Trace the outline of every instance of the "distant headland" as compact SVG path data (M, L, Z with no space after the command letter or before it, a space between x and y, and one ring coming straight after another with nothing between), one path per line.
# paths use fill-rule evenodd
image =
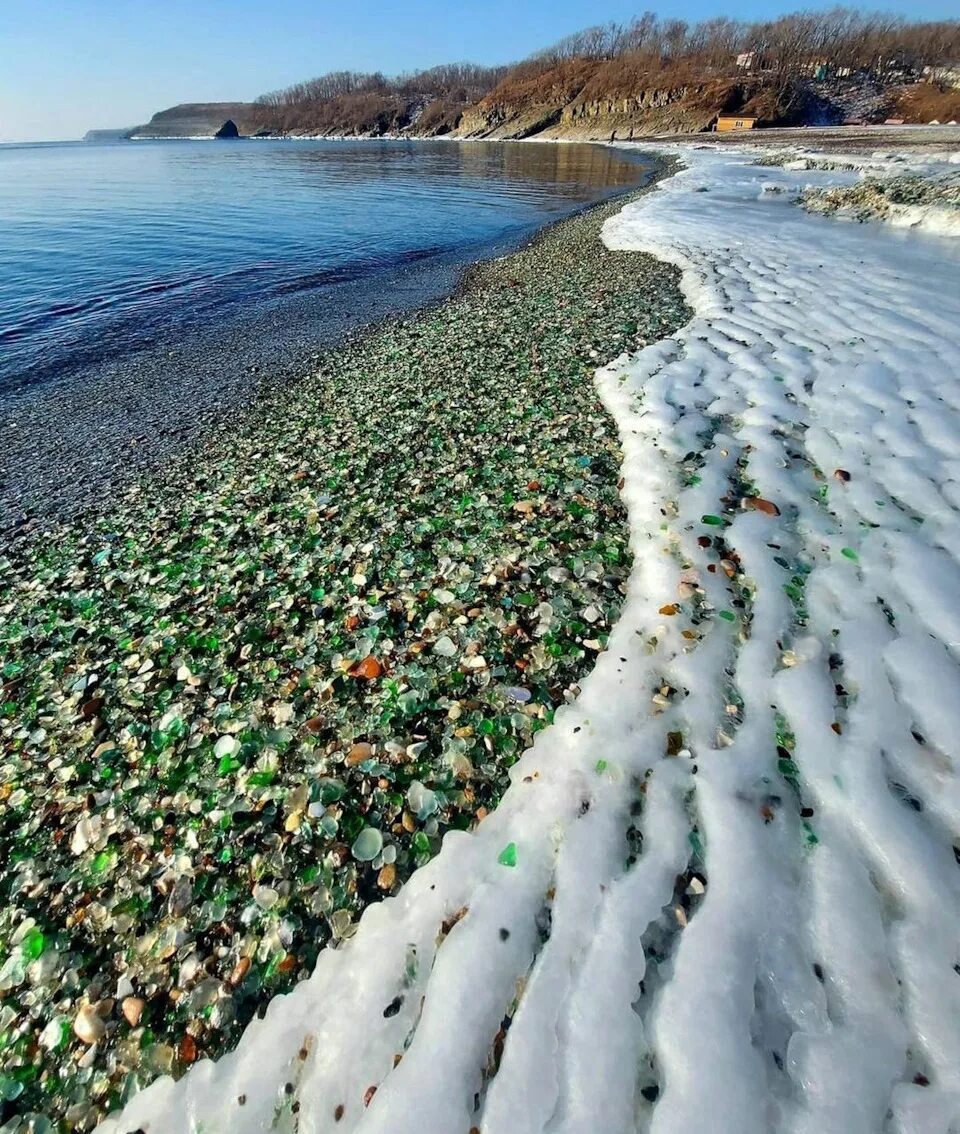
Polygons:
M255 104L238 102L185 103L157 112L146 124L117 129L91 129L84 137L85 141L98 143L145 139L233 137L252 134L257 131L254 115Z

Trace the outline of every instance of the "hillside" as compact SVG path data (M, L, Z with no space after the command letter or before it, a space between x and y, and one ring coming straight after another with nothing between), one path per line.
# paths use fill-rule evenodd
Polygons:
M903 118L905 122L911 124L920 123L960 121L960 90L929 83L924 83L900 89L894 92L894 106L896 115Z
M931 82L885 85L864 74L817 82L803 77L782 84L770 76L722 76L702 73L691 65L625 67L623 59L601 64L588 60L572 60L532 76L512 76L478 100L387 91L352 92L297 106L267 106L261 103L184 104L156 113L148 124L126 130L90 130L86 141L152 138L212 137L229 120L235 123L241 136L455 137L480 139L565 138L600 140L696 133L710 130L719 114L757 116L759 126L832 125L847 122L878 123L893 115L910 123L947 122L960 119L960 92Z
M346 135L377 136L402 133L428 137L452 133L466 111L497 86L509 70L504 67L482 67L466 63L444 65L388 79L381 73L334 72L260 97L252 108L253 124L264 132L288 135Z
M241 134L253 133L252 104L235 102L217 103L187 103L177 105L154 114L149 123L135 127L128 135L133 138L160 138L213 137L227 121L233 121Z
M887 85L864 73L817 82L804 76L782 80L773 76L716 75L690 64L624 67L624 59L604 64L589 60L572 60L530 77L512 76L476 102L428 96L407 96L394 92L367 92L338 96L307 107L282 108L254 105L250 126L265 135L288 136L427 137L448 136L479 139L568 138L603 140L710 131L720 113L757 117L760 127L796 125L837 125L846 122L880 123L892 115L911 123L946 122L960 118L960 93L929 82Z
M510 78L463 115L456 131L460 136L490 138L556 137L619 138L667 133L694 133L710 129L719 113L732 112L754 115L769 124L791 121L797 116L790 106L796 100L792 83L781 87L765 79L711 75L686 62L664 66L644 60L621 59L602 61L579 59L561 62L548 70Z
M340 95L319 102L309 107L266 108L261 106L254 106L252 120L257 129L269 134L335 136L377 136L407 134L412 136L429 137L452 133L470 103L438 97L410 95L389 91L365 91Z
M956 116L957 93L947 86L960 56L960 23L907 22L845 8L821 13L803 12L753 24L719 17L692 24L647 13L625 25L610 23L576 33L516 65L497 69L460 64L389 79L378 73L337 72L261 97L255 105L254 118L261 131L285 135L450 135L481 138L571 137L604 139L709 130L722 112L756 117L761 125L829 124L901 116L911 121L948 120Z
M495 138L558 137L602 139L709 131L721 113L756 117L760 126L883 122L889 116L912 122L950 121L960 116L957 61L960 57L960 22L909 22L842 8L820 13L798 13L754 24L718 17L692 24L647 13L626 25L608 24L586 29L513 66L490 67L458 62L389 78L380 72L335 71L261 96L253 103L190 103L163 110L131 135L140 138L211 137L229 120L244 134L275 136L383 136Z
M592 59L574 58L551 65L522 65L506 71L502 80L485 91L457 89L419 90L405 78L392 85L357 75L359 89L311 97L299 87L263 98L253 105L252 122L261 133L285 136L404 136L509 139L537 136L597 138L622 137L670 132L696 132L709 129L718 113L734 111L757 115L767 124L795 121L796 89L789 83L776 85L769 78L715 75L689 61L667 62L642 58Z

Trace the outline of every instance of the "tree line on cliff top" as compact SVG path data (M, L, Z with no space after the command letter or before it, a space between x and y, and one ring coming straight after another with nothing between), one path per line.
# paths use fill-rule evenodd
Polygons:
M628 23L606 23L574 33L517 64L487 67L466 63L448 64L388 78L381 72L335 71L262 96L255 104L255 124L262 129L281 132L302 130L387 131L417 124L424 132L443 133L455 127L465 109L480 102L500 104L567 98L589 86L592 98L627 94L640 82L734 76L748 69L781 89L823 67L832 74L867 73L882 82L909 82L924 76L931 79L960 61L960 21L915 21L893 15L838 8L822 12L799 12L764 21L750 22L718 17L691 23L678 19L662 19L649 10Z
M308 129L327 130L350 126L357 130L402 128L414 113L435 120L436 132L444 132L442 127L452 128L462 108L476 103L492 90L509 72L509 67L487 67L466 63L454 63L388 78L381 72L334 71L261 96L254 105L255 123L262 128L285 131Z

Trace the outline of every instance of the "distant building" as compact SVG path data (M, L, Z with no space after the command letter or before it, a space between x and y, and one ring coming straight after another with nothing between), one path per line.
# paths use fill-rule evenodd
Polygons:
M752 117L725 115L722 115L717 118L716 129L717 132L725 132L741 130L749 130L754 128L757 121L757 117Z
M736 66L741 69L746 70L752 69L755 53L751 51L738 54L736 58Z

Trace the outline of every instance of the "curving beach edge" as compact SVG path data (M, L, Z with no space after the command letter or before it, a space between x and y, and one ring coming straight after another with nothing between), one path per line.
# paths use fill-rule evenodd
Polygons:
M3 565L4 704L2 972L7 1066L18 1106L107 1134L205 1131L672 1131L950 1130L960 1108L959 789L952 755L959 699L960 492L953 455L960 440L960 250L945 236L904 230L801 209L813 197L848 200L862 176L954 185L949 152L848 159L803 151L764 161L759 147L666 147L657 187L557 224L520 253L472 269L465 291L416 318L396 321L330 355L317 375L93 520L60 528L57 541L20 546Z
M325 946L349 939L363 910L391 894L438 853L448 832L474 829L498 804L513 765L594 664L620 611L630 562L626 516L617 491L621 454L615 427L591 382L597 363L661 337L689 318L676 270L649 258L605 250L599 231L620 204L609 203L552 226L520 252L473 267L458 294L414 317L394 319L321 356L314 373L274 391L95 512L14 545L2 563L3 738L1 833L7 866L0 880L4 1027L20 1038L5 1053L17 1112L43 1114L82 1131L156 1078L230 1051L252 1018L310 974Z
M598 1129L823 1130L948 1130L958 1107L956 777L950 755L960 683L956 662L957 494L950 461L960 429L956 340L958 256L943 240L839 222L794 207L809 175L755 166L755 152L683 151L686 170L606 221L605 243L656 254L678 265L694 317L672 335L597 371L597 386L620 431L633 563L620 616L581 691L514 766L503 802L473 833L448 833L442 851L394 897L367 910L353 938L322 956L313 975L249 1028L235 1054L149 1088L103 1131L173 1129L582 1131ZM850 174L821 172L820 184L843 183Z

